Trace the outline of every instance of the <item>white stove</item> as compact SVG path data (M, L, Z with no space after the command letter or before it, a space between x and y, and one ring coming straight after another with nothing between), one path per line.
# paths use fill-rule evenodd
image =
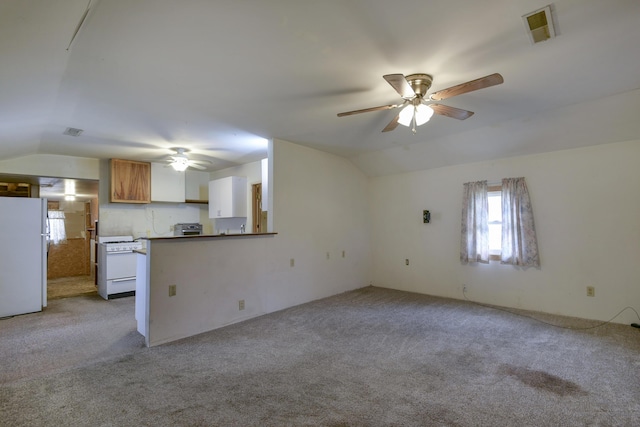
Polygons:
M119 297L130 296L135 294L136 266L137 256L134 251L144 248L142 242L134 240L132 236L98 236L98 294L106 300Z
M135 250L139 250L143 248L142 242L138 241L134 241L133 236L98 236L98 243L104 244L105 252L131 252Z

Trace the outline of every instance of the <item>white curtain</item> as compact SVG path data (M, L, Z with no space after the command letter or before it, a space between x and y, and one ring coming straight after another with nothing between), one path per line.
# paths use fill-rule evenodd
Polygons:
M49 240L55 244L58 244L62 241L66 240L65 219L65 215L63 211L58 211L48 210L49 234Z
M522 266L540 267L537 241L534 224L533 213L526 183L524 178L504 178L502 182L502 226L501 263Z
M464 263L476 262L489 263L489 241L488 222L487 218L488 206L487 181L464 183L463 196L461 238L460 260Z

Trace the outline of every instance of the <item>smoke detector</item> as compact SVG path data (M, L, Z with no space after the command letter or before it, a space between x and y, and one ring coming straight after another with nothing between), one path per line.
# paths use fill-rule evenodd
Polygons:
M551 11L551 4L545 7L525 15L522 17L524 21L526 29L532 44L538 43L549 39L555 37L555 31Z

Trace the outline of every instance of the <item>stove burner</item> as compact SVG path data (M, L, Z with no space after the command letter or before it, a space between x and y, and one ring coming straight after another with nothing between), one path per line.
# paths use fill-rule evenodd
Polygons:
M102 243L107 253L111 253L130 252L144 248L142 242L138 241L118 241L116 242L106 242Z

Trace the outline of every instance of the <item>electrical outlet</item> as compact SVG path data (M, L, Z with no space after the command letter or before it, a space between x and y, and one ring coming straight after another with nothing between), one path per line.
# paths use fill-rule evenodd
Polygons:
M405 265L407 265L408 267L409 263L409 259L405 259Z
M290 261L290 267L294 267L295 263L295 262L294 258L291 258Z
M169 289L168 294L169 292L169 297L176 296L176 286L174 283L173 285L169 285Z
M590 297L595 297L595 288L592 286L587 286L587 296Z
M238 306L239 310L244 310L245 308L245 300L239 300L238 302Z
M465 285L463 285L463 290L462 288L464 294L465 293L467 292L467 286Z

